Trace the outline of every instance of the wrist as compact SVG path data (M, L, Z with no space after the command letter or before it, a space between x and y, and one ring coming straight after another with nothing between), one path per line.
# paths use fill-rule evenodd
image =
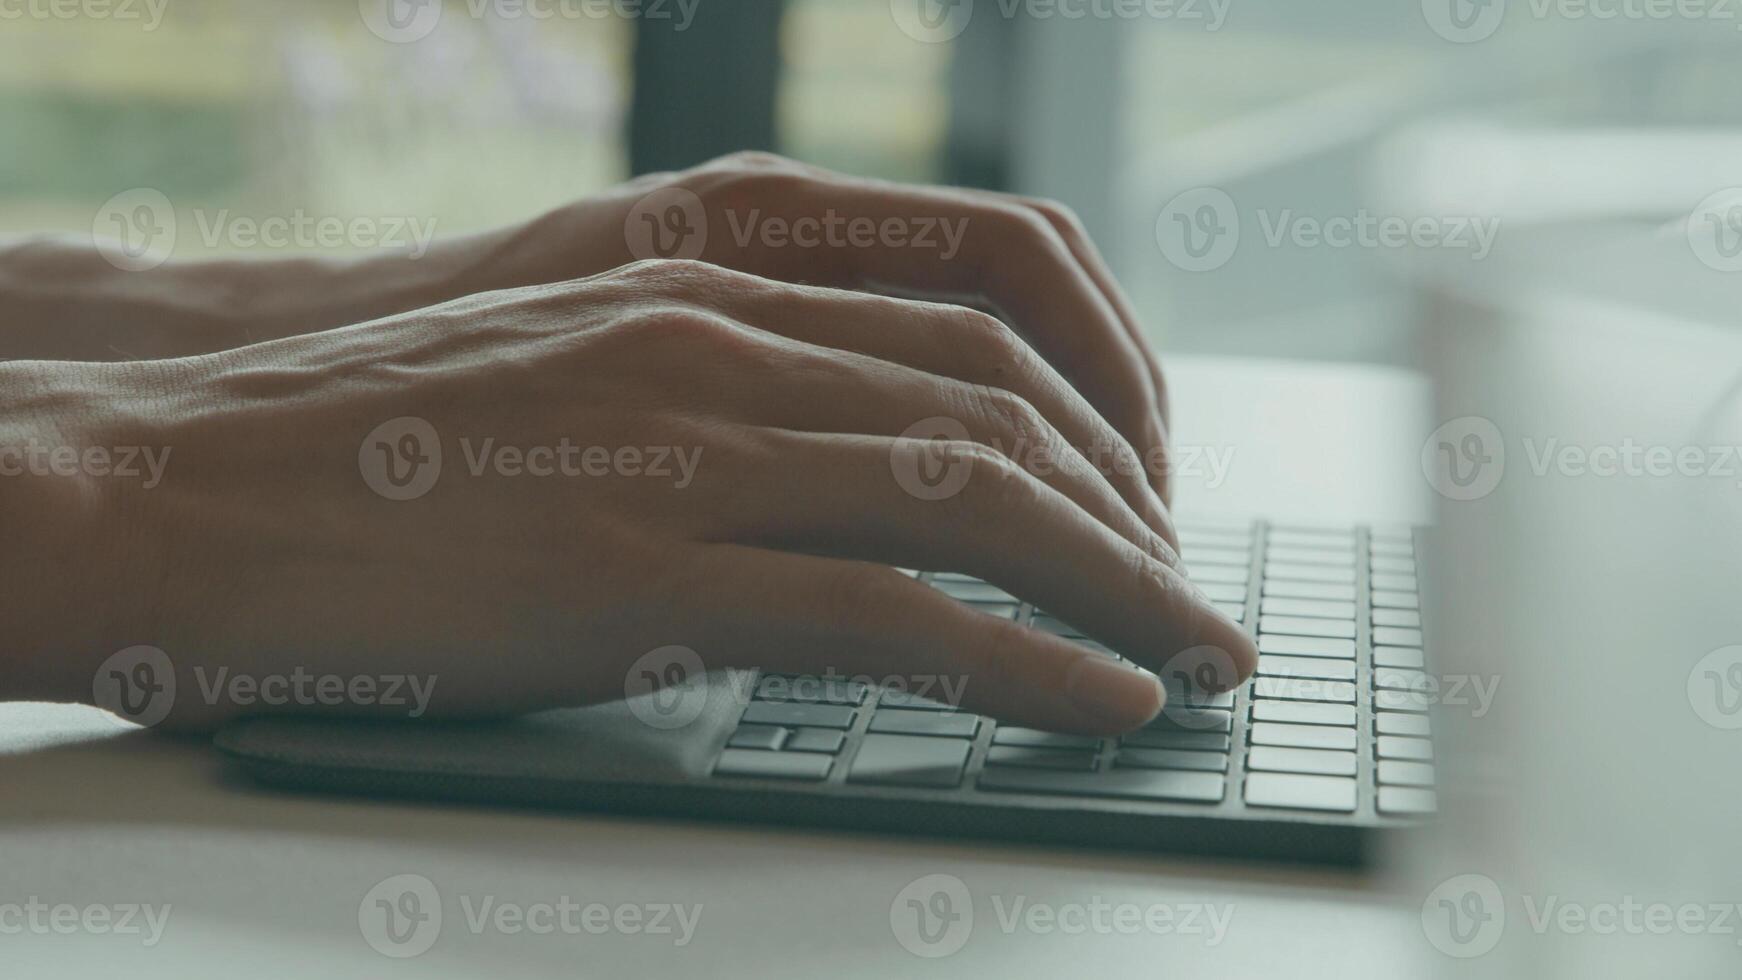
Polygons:
M7 596L6 641L0 649L0 697L38 700L89 701L95 667L141 629L142 596L152 562L143 552L149 537L138 516L144 512L138 495L158 489L169 448L152 436L142 406L151 402L132 393L142 379L168 362L115 365L66 362L0 361L0 494L0 594Z

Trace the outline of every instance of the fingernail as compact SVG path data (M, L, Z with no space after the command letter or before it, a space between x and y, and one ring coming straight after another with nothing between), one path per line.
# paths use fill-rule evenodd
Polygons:
M1065 693L1077 709L1086 715L1126 728L1136 727L1154 718L1166 703L1166 693L1155 675L1137 671L1120 663L1097 654L1086 654L1068 669L1065 679Z

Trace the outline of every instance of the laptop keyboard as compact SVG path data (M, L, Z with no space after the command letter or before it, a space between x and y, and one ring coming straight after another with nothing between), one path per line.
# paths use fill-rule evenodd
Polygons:
M768 787L892 786L985 802L1015 795L1193 806L1214 817L1290 812L1400 820L1425 816L1435 810L1433 756L1428 713L1434 687L1426 669L1413 530L1381 527L1307 528L1253 524L1189 524L1180 529L1181 551L1192 581L1225 613L1256 633L1260 657L1255 677L1236 691L1171 697L1167 709L1145 728L1114 739L1064 734L1006 725L952 708L937 692L881 690L848 679L763 675L712 771L718 779L767 781ZM983 612L1062 636L1108 657L1115 655L1068 624L986 582L955 573L912 573L944 593Z

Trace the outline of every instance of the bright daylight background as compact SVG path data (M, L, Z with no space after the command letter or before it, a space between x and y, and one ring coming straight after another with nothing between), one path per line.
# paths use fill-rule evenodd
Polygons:
M1702 16L1595 16L1592 9L1660 9L1644 0L1330 1L1191 0L1164 18L1000 18L997 0L982 0L966 33L948 43L921 43L896 28L891 0L789 0L781 25L776 150L832 167L901 179L991 182L1062 198L1082 212L1165 345L1175 350L1405 362L1411 293L1394 273L1410 257L1398 250L1269 244L1259 222L1280 216L1419 215L1422 174L1457 185L1440 208L1505 209L1512 223L1575 220L1672 221L1711 191L1742 182L1742 34L1738 11L1721 0L1691 0ZM437 33L416 44L388 44L364 29L356 0L172 0L155 31L119 21L0 18L0 232L88 231L102 203L130 187L159 188L182 209L227 209L236 214L436 215L443 233L514 220L628 176L627 126L635 24L623 18L475 19L453 0ZM1184 271L1157 246L1156 219L1177 192L1212 185L1238 203L1244 239L1233 258L1209 271ZM1664 139L1692 139L1706 165L1660 174L1653 147ZM1551 137L1594 133L1608 153L1556 158ZM1451 126L1486 134L1485 151L1460 159L1472 141L1433 139ZM1634 160L1635 171L1605 173L1601 158ZM180 235L179 255L200 251L198 236ZM1554 200L1521 207L1519 187ZM1447 11L1475 18L1462 38ZM1398 160L1409 162L1399 199Z

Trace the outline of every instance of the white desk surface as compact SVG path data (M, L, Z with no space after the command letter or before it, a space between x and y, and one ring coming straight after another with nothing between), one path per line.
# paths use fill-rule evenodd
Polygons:
M327 980L405 976L785 978L923 976L1026 977L1407 977L1429 964L1415 906L1389 896L1377 879L1339 872L1236 865L1173 857L292 796L254 788L229 771L203 742L126 729L90 708L0 704L0 959L8 976L171 978L315 976ZM1426 389L1411 375L1381 369L1179 358L1170 364L1179 443L1234 450L1227 480L1212 490L1209 476L1182 479L1180 511L1262 512L1306 519L1421 520L1429 511L1416 460L1430 413ZM459 904L470 902L701 903L693 941L679 949L666 936L473 933ZM1051 935L1000 919L1019 897L1032 905L1207 905L1229 916L1223 939L1171 933ZM385 959L361 938L357 906L374 883L401 872L426 875L443 895L444 925L435 945L414 960ZM974 900L975 924L960 952L934 960L912 956L892 935L890 903L909 881L936 872L962 878ZM52 905L170 904L161 940L149 949L139 937L20 929L5 905L33 899Z

